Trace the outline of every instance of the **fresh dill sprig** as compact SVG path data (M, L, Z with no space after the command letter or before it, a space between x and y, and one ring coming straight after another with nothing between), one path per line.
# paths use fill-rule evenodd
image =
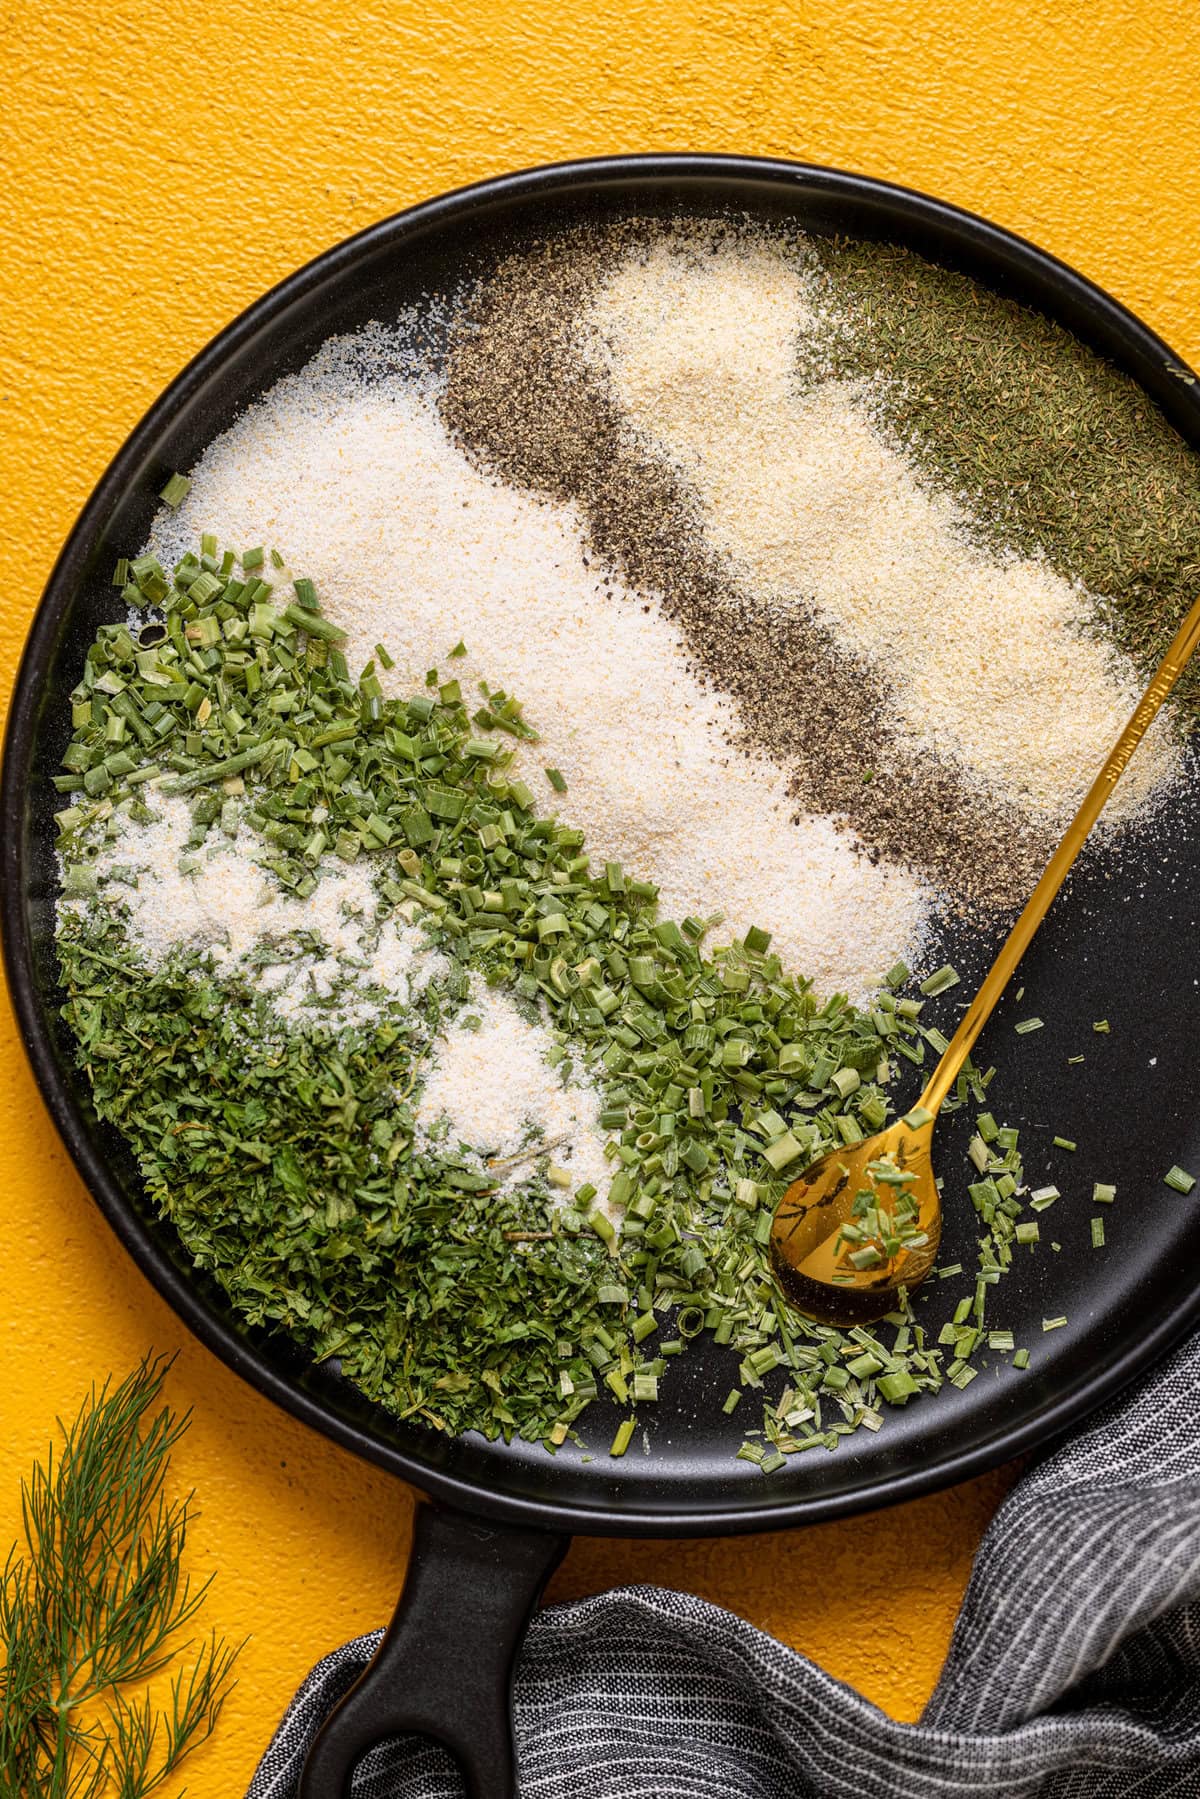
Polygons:
M168 1363L147 1360L119 1384L94 1388L72 1425L60 1424L63 1440L21 1485L25 1545L15 1544L5 1562L0 1590L0 1794L51 1799L96 1799L103 1793L138 1799L158 1790L216 1725L238 1652L213 1633L205 1639L182 1635L201 1609L210 1581L194 1586L182 1565L192 1497L170 1498L165 1489L171 1451L190 1421L155 1407ZM145 1685L178 1661L165 1703L157 1703Z

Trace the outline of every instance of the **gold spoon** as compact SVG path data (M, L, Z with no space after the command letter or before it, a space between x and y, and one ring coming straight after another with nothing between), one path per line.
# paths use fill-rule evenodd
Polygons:
M775 1213L770 1240L772 1260L781 1287L800 1312L843 1327L868 1322L895 1308L901 1286L910 1290L928 1274L937 1254L941 1230L941 1204L932 1166L932 1130L941 1106L1137 746L1200 641L1200 598L1196 599L1156 673L1073 819L932 1075L917 1105L900 1120L859 1143L833 1150L812 1164L785 1192ZM855 1214L855 1199L868 1194Z

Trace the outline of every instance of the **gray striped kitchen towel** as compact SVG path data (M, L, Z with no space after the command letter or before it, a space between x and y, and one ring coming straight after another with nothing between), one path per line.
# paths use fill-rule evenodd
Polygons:
M1027 1472L998 1512L981 1546L941 1679L919 1724L901 1725L802 1657L733 1615L695 1598L650 1587L631 1587L542 1611L531 1628L518 1669L515 1709L522 1799L1055 1799L1200 1799L1200 1340L1198 1336L1159 1367L1148 1381ZM319 1723L369 1660L379 1634L352 1642L321 1661L298 1692L255 1776L248 1799L291 1799L307 1747ZM364 1758L353 1785L353 1799L458 1799L464 1788L447 1754L435 1745L410 1737L383 1745Z

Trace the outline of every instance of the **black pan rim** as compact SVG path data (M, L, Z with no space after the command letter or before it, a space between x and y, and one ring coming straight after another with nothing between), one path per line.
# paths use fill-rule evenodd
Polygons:
M964 1450L941 1449L920 1469L898 1476L885 1473L847 1493L789 1497L778 1503L681 1510L546 1501L485 1490L472 1481L447 1474L335 1412L282 1373L212 1313L148 1227L135 1215L109 1173L52 1055L24 905L26 872L22 823L34 735L35 701L51 665L56 631L105 522L166 418L192 398L221 363L265 325L308 300L328 278L451 217L465 223L474 211L499 201L551 200L590 188L636 191L666 182L708 188L751 180L803 198L867 202L913 233L937 232L998 275L1015 270L1055 314L1068 307L1088 325L1081 335L1129 369L1190 440L1200 447L1200 389L1192 372L1163 341L1103 290L1023 238L946 202L872 177L786 160L719 154L642 154L560 162L480 181L405 209L340 242L285 278L217 334L164 390L121 447L85 503L55 563L28 634L11 700L0 780L0 923L7 976L20 1032L40 1092L76 1168L110 1227L148 1280L201 1342L258 1391L305 1424L431 1496L495 1521L600 1536L696 1536L740 1534L826 1521L918 1497L991 1470L1011 1458L1047 1445L1117 1393L1200 1322L1200 1288L1166 1315L1132 1350L1105 1364L1051 1405L1015 1426L1002 1426Z

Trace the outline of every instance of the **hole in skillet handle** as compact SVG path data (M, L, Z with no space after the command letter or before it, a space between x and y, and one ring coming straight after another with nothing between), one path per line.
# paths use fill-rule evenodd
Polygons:
M418 1504L409 1566L395 1614L372 1661L323 1724L308 1753L298 1787L298 1799L349 1799L351 1776L362 1755L384 1739L411 1732L435 1739L449 1750L463 1771L470 1799L515 1799L516 1771L511 1699L515 1662L540 1594L567 1549L569 1537L490 1522L448 1507L426 1502Z

